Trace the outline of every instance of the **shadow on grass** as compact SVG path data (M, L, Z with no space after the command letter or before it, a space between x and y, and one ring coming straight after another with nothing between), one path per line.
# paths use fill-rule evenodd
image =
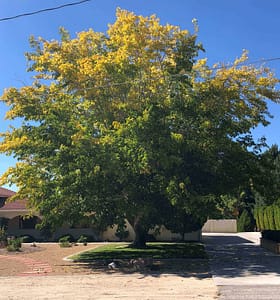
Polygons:
M86 269L90 272L101 272L109 274L128 274L137 273L146 276L153 276L158 277L164 274L172 274L184 277L193 277L201 279L212 277L209 274L208 259L203 245L196 243L149 243L146 248L142 249L133 248L126 244L109 244L105 246L73 256L75 266Z

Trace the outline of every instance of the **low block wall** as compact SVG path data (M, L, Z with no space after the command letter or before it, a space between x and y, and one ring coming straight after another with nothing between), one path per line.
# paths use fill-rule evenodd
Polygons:
M274 242L274 241L263 238L259 239L261 240L261 247L272 252L276 254L280 254L280 243Z
M236 233L237 231L237 223L235 219L223 219L219 220L209 219L204 225L202 229L202 232L209 233Z

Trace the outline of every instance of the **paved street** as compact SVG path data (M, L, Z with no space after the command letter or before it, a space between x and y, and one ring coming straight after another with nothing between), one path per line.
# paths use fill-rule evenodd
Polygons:
M261 300L271 299L280 300L280 256L266 251L259 246L259 233L221 234L204 234L203 239L206 244L206 248L210 258L210 264L211 270L215 284L219 287L220 295L220 300L254 299L263 299Z

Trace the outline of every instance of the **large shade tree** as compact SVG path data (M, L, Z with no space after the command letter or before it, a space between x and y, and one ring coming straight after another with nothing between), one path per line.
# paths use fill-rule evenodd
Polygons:
M61 40L57 41L31 38L32 51L26 55L34 80L31 85L20 88L8 88L1 99L10 107L6 117L11 120L18 118L22 121L22 125L2 134L1 152L15 156L19 162L2 176L2 183L14 183L20 189L15 197L28 199L29 206L40 211L43 217L43 225L55 227L66 221L75 221L86 215L102 226L118 224L123 228L125 218L133 227L136 233L135 246L143 246L148 229L164 224L169 228L180 232L201 226L215 202L215 196L233 191L248 181L252 153L247 149L259 146L253 139L251 130L259 124L268 125L267 99L278 102L279 94L274 88L278 81L267 68L246 65L247 55L246 51L230 65L216 65L208 68L206 59L197 59L198 53L203 47L197 43L197 25L193 33L171 25L161 25L156 16L144 17L118 9L116 22L110 26L106 34L91 30L79 33L74 39L65 30L61 28Z

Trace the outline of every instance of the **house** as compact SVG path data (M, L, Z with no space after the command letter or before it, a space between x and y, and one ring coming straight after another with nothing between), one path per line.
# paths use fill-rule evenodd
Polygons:
M18 200L9 202L9 198L16 193L0 186L0 227L5 226L7 230L7 234L11 236L31 236L36 240L41 241L46 239L40 230L36 229L36 225L41 222L41 218L39 214L37 214L30 216L30 212L27 207L27 200ZM91 236L93 240L100 240L96 234L95 230L92 228L78 228L81 226L77 226L77 228L70 227L67 225L65 225L60 228L47 239L52 240L58 240L61 236L70 234L76 239L83 235Z
M6 226L8 235L18 236L29 235L36 237L40 236L39 235L39 231L35 229L36 224L40 223L40 217L36 215L26 218L26 216L29 216L29 211L26 206L26 200L19 200L11 202L8 201L8 198L16 194L14 192L0 186L0 226Z
M19 200L11 202L7 200L16 193L5 188L0 187L0 226L6 226L8 235L15 236L30 236L39 241L45 239L40 230L36 229L36 225L42 220L39 214L32 215L31 217L26 205L27 204L26 200ZM116 235L116 231L117 227L115 225L113 228L109 227L103 232L98 232L92 227L79 226L79 225L70 227L66 224L56 230L48 240L57 240L64 235L70 235L77 239L82 235L91 236L93 241L119 241L119 239ZM160 229L160 234L154 236L157 241L172 241L181 240L181 234L173 233L162 226ZM201 237L201 231L198 231L185 234L184 240L200 241ZM126 224L128 232L128 237L124 240L130 241L134 239L135 235L134 231L128 222ZM154 235L154 233L151 229L148 234Z

